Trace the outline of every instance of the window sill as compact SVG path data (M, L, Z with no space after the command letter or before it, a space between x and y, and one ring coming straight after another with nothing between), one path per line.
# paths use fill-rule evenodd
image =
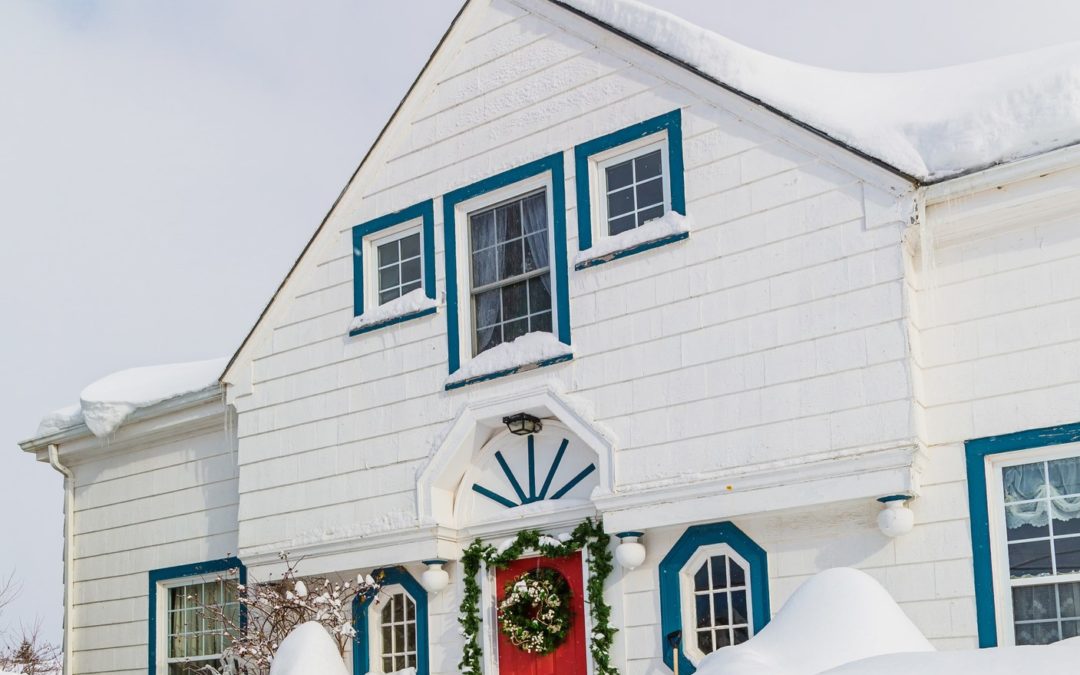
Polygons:
M407 321L436 313L438 307L429 307L387 318L373 323L350 329L348 333L350 337L367 333Z
M647 222L635 229L595 242L591 248L579 252L574 266L576 270L582 270L666 245L687 239L692 228L690 218L670 211L661 218Z
M462 380L447 382L444 388L449 391L470 385L500 378L515 374L570 361L573 357L573 353L567 353L526 364L475 376Z
M684 240L689 237L689 233L684 232L635 245L631 247L592 258L588 258L575 264L575 270L582 270L626 257L669 244Z

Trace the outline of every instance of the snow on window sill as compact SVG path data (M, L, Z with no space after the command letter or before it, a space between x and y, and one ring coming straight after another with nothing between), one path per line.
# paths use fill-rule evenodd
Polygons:
M581 270L689 238L692 222L688 217L670 211L662 217L645 223L637 228L616 235L603 238L598 241L589 249L579 252L575 259L575 269Z
M533 332L522 336L509 343L503 343L482 353L466 363L448 379L445 385L447 391L465 386L568 361L574 358L571 347L559 341L553 334L544 332Z
M355 336L416 318L433 314L437 311L437 301L426 296L422 288L415 290L387 303L376 307L354 318L349 329L349 336Z

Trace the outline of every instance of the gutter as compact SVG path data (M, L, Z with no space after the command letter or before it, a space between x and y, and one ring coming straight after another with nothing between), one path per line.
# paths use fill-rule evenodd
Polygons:
M63 637L63 652L62 671L63 675L70 675L72 671L72 649L73 587L73 551L74 529L73 525L74 505L74 476L69 468L60 463L57 444L48 444L48 459L51 466L64 476L64 539L63 558L64 604Z

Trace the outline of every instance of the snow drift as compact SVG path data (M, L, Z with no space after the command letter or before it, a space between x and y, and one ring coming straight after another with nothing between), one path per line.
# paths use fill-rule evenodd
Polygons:
M767 626L748 642L716 651L703 659L697 672L701 675L722 675L733 673L744 675L814 675L853 661L895 652L926 652L934 650L932 646L879 583L864 572L847 568L836 568L819 573L799 587Z
M311 620L295 628L281 643L271 665L270 675L348 675L347 670L334 642L323 626Z
M80 394L80 403L50 413L41 420L36 436L49 435L84 422L95 436L105 437L113 433L131 414L140 409L215 385L220 374L226 365L227 359L219 359L127 369L109 375L87 386Z
M1025 673L1075 672L1076 663L1080 663L1080 637L1047 646L1030 646L942 652L927 654L894 654L862 660L828 671L821 675L910 675L915 672L921 675L1017 675Z
M700 71L910 175L923 180L937 179L1080 142L1080 42L965 65L902 73L865 73L836 71L792 62L751 49L668 13L631 0L561 0L691 66Z

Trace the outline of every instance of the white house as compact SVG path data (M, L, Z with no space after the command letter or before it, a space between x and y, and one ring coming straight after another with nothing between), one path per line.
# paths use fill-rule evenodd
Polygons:
M1080 633L1080 426L1080 116L1066 93L1080 90L1080 51L1074 46L942 71L880 77L827 72L765 56L629 0L469 0L231 361L121 374L82 393L82 406L55 416L22 448L67 473L66 640L69 673L186 673L221 650L220 634L183 618L185 597L220 599L219 575L232 570L258 580L280 569L279 550L302 557L304 574L385 573L387 603L357 607L353 673L383 673L414 665L420 675L459 673L468 647L465 552L477 538L501 548L526 529L557 536L597 518L610 536L608 550L640 540L645 558L634 570L619 563L601 580L589 548L555 560L526 555L499 571L481 565L476 658L483 673L587 673L602 672L602 655L626 675L669 672L674 659L669 636L681 630L679 673L692 673L703 654L750 638L808 575L837 565L860 568L877 577L938 648L1054 641ZM548 657L519 650L497 628L493 606L516 576L541 566L555 570L572 590L573 619L567 639ZM615 642L593 644L602 631L588 582L599 581ZM430 561L445 561L449 587L429 594L420 583ZM513 435L504 420L522 412L543 426L535 434ZM883 508L900 522L878 527Z

